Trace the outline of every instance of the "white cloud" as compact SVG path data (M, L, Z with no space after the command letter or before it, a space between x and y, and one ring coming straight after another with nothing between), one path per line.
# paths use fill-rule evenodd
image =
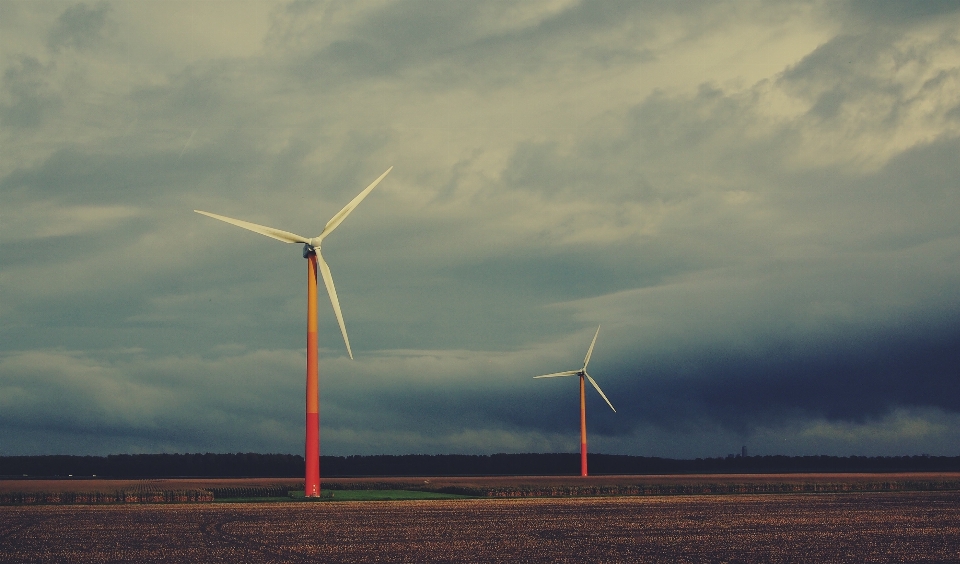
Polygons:
M4 243L43 238L63 238L65 246L69 241L69 237L100 231L106 231L125 221L142 215L142 211L132 206L114 205L96 206L90 205L66 206L50 201L33 201L21 206L0 210L0 220L5 226L0 242Z

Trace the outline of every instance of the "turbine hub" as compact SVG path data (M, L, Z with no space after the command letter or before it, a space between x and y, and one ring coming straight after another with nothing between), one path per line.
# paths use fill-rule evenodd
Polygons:
M303 258L308 258L312 254L316 254L316 247L313 245L305 243L303 249Z

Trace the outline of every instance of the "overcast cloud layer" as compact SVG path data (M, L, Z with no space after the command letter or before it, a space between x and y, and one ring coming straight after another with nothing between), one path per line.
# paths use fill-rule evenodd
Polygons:
M957 2L696 2L533 0L510 2L388 1L0 2L0 454L247 451L302 453L306 264L299 249L192 213L201 209L312 236L351 198L392 164L396 168L324 243L357 360L349 361L326 295L320 305L321 449L324 454L570 452L578 450L577 379L532 380L533 375L578 368L597 326L603 324L589 369L618 411L587 390L590 451L668 457L718 456L746 446L751 454L959 455L960 433L960 9Z

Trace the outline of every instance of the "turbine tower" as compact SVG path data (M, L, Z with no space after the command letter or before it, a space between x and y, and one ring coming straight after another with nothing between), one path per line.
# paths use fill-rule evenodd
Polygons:
M590 359L600 330L600 325L597 330L585 357L582 369L561 372L538 376L534 379L573 376L579 376L580 402L581 468L581 476L585 477L588 476L587 465L587 447L586 428L585 405L585 378L589 381L614 412L616 412L612 405L597 383L586 371Z
M193 211L287 243L303 243L303 257L308 261L307 324L306 412L305 453L305 497L320 497L319 444L319 415L317 315L317 270L321 274L343 337L349 357L353 359L352 352L331 272L321 253L321 243L386 176L392 170L392 166L328 221L321 233L316 237L308 238L285 231L219 215L199 210Z

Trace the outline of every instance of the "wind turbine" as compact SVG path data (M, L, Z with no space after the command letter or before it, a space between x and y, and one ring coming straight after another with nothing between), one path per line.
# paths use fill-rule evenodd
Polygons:
M587 447L586 428L585 405L585 378L589 381L614 412L616 411L597 383L586 371L590 359L600 330L600 325L597 330L585 357L582 369L561 372L533 377L536 379L543 378L574 376L579 376L580 402L581 467L581 476L587 476Z
M307 321L306 410L305 475L305 497L320 497L319 448L319 415L317 315L317 272L319 268L343 337L349 357L353 359L352 352L331 272L321 253L321 243L359 204L382 180L392 170L392 166L328 221L321 233L316 237L308 238L285 231L219 215L199 210L193 211L287 243L303 243L303 256L308 262Z

